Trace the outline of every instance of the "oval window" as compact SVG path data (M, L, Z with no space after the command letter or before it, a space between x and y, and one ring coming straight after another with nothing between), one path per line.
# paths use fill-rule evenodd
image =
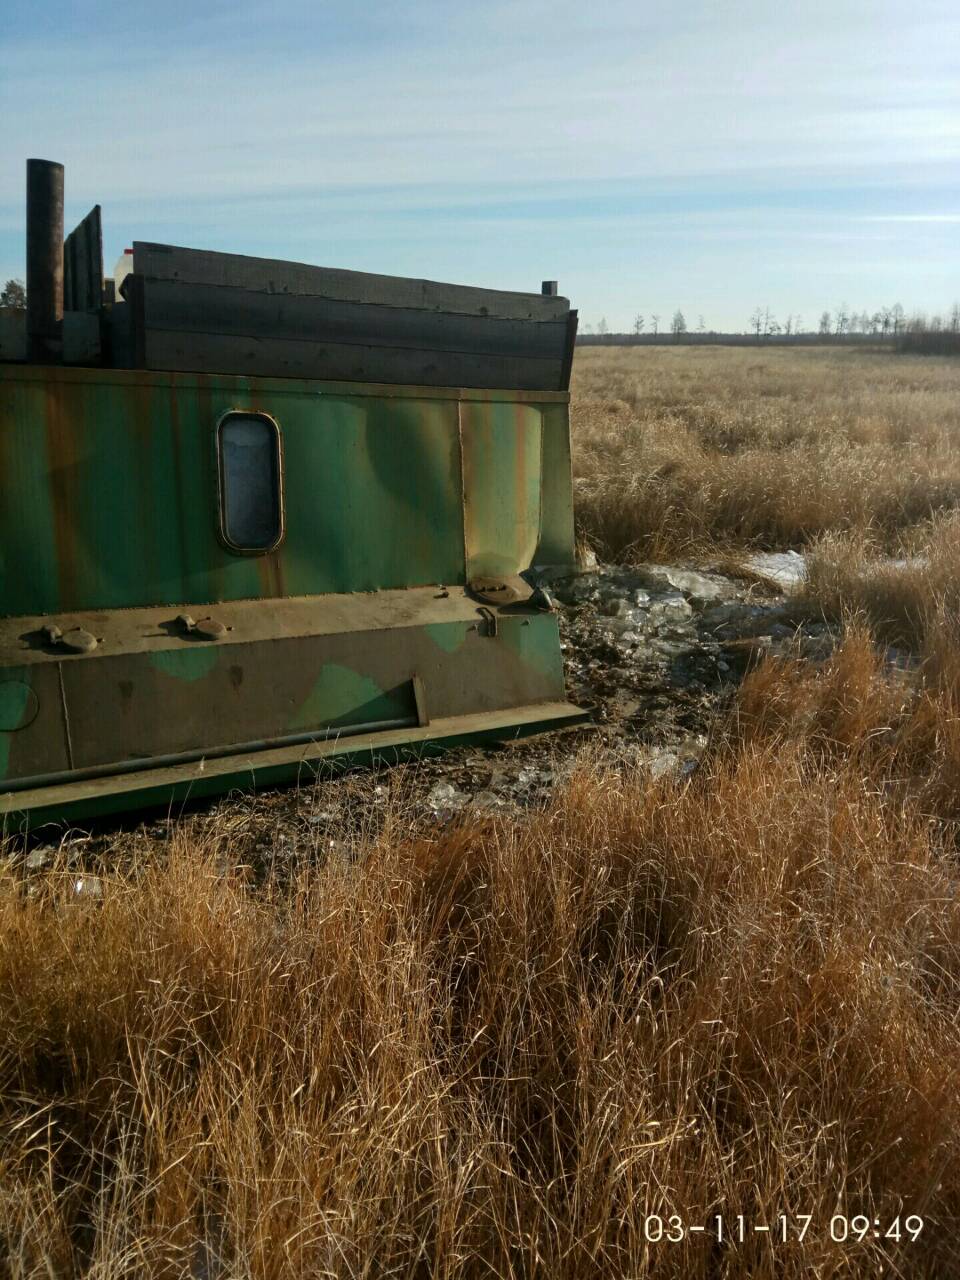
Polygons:
M221 537L230 549L248 554L273 550L281 540L283 529L280 435L278 426L273 419L263 414L232 412L219 421L218 432Z

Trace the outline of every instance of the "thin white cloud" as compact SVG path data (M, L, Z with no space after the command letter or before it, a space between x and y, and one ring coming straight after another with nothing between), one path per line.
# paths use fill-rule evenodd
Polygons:
M541 180L564 175L599 180L618 175L652 178L761 168L782 173L798 168L960 160L960 16L929 0L905 12L900 3L808 0L800 13L750 0L722 8L704 0L657 13L628 0L608 0L603 7L521 0L478 6L415 6L393 10L398 39L406 11L423 36L415 47L392 47L390 21L381 19L381 39L344 47L326 39L321 9L312 18L290 1L277 4L270 22L304 30L302 41L272 59L249 47L231 49L231 32L250 27L244 9L224 23L221 43L186 43L171 56L148 58L135 41L112 46L105 32L80 57L72 39L46 35L42 45L7 39L0 102L7 137L19 138L29 154L50 154L71 160L74 189L157 198L177 189L184 199L230 191L237 197L290 188L437 181ZM0 202L20 196L20 162L9 153L0 170Z
M927 214L901 214L879 215L865 215L859 220L869 222L879 223L930 224L960 224L960 213L931 213Z

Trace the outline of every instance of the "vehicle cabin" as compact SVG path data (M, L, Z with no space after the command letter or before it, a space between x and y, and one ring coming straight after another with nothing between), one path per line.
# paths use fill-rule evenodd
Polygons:
M549 281L540 293L512 293L136 242L105 282L99 205L63 243L63 167L28 160L27 311L3 316L0 347L0 819L8 827L159 804L308 776L335 762L415 754L442 744L525 733L570 722L582 714L565 700L557 618L535 585L539 569L572 566L574 551L567 398L577 315Z

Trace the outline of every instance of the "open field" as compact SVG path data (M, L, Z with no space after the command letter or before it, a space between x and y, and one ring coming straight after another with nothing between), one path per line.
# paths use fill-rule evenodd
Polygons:
M0 1266L8 1276L667 1277L944 1277L960 1274L960 599L960 393L960 365L832 352L586 349L577 353L575 435L581 532L604 560L727 562L749 546L810 548L808 585L776 615L830 619L822 650L790 649L721 679L709 739L695 769L661 774L589 744L541 806L424 823L413 801L414 777L390 787L377 824L309 825L319 798L306 795L296 835L270 824L271 805L250 801L90 846L68 846L33 870L14 844L0 872ZM591 625L586 603L567 625Z
M582 530L604 561L668 559L691 554L707 555L746 543L776 550L805 545L822 533L850 530L871 534L890 550L913 525L960 500L960 361L840 350L586 347L578 350L573 383L578 511Z

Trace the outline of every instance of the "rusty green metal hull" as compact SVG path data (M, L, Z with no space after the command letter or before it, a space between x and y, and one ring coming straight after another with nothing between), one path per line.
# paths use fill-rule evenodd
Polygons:
M523 603L501 606L479 602L469 585L483 578L511 578L537 565L569 565L574 560L567 394L478 391L132 371L0 365L0 820L9 825L107 812L309 776L334 761L421 751L435 743L531 731L580 717L565 701L556 618ZM277 549L258 555L236 554L221 537L215 431L230 411L267 415L278 424L282 444L284 532Z
M307 787L317 780L362 764L412 762L453 746L515 739L586 720L586 712L573 712L568 702L539 704L498 714L468 715L434 722L424 728L381 730L303 745L263 748L189 764L161 765L15 793L4 800L4 824L7 830L34 830L48 822L70 822L159 806L174 811L186 804L240 788L246 790L292 783Z

